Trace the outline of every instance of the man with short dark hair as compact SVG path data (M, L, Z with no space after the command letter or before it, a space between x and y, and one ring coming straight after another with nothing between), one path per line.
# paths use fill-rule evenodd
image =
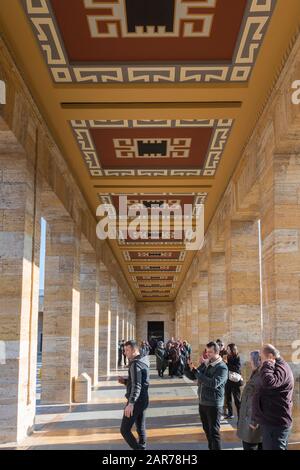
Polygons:
M127 403L125 408L120 430L123 437L130 447L135 450L146 450L146 437L145 412L149 404L148 388L149 386L149 366L150 366L148 357L141 357L138 344L134 341L127 341L124 346L126 356L129 361L128 378L118 377L119 383L124 384L127 388L125 396L127 399ZM139 437L139 441L137 441L131 430L135 423L137 431Z
M219 345L215 342L211 342L206 345L207 359L202 356L200 361L200 365L197 369L190 361L188 362L189 368L185 370L185 375L191 380L198 380L199 411L200 417L208 442L209 450L221 450L220 424L224 401L225 385L228 379L228 369L226 365L219 354Z
M255 428L261 426L263 438L263 450L286 450L288 445L288 440L292 424L292 401L294 386L294 380L291 368L280 356L279 351L272 345L268 344L262 347L261 354L261 359L262 365L259 373L258 384L252 402L252 423L251 427Z

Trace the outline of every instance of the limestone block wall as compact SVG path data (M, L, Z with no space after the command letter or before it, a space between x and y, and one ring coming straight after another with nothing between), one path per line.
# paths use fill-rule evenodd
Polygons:
M186 331L190 322L190 308L186 293L191 288L199 291L198 304L193 293L192 317L198 316L199 334L198 339L201 348L208 340L220 337L226 342L237 342L243 359L247 363L250 350L260 348L265 341L275 344L294 369L296 378L300 376L300 364L293 357L300 358L295 353L300 334L300 144L300 107L292 103L292 83L300 78L300 37L290 50L285 64L261 113L257 118L257 124L245 148L240 161L231 179L206 233L204 247L196 255L178 294L175 302L176 316L176 332ZM197 348L197 338L192 336L192 341Z
M100 374L109 374L115 363L119 326L118 313L127 310L126 327L128 335L135 335L135 299L108 244L96 238L96 218L91 212L59 149L56 145L40 113L2 40L0 38L0 79L5 82L7 90L6 104L0 106L0 342L5 345L6 359L0 363L0 443L21 441L33 429L36 403L36 366L38 331L40 217L46 218L47 226L43 320L43 346L41 384L42 388L41 398L43 403L72 403L74 380L80 372L89 372L95 385Z

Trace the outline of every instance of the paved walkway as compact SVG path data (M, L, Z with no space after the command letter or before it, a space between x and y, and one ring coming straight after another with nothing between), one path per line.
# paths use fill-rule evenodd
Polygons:
M124 397L125 387L119 384L116 379L117 374L127 376L127 368L120 371L116 371L108 378L102 377L97 388L93 391L92 402L87 405L57 406L47 406L37 405L36 430L32 437L27 438L19 449L83 449L128 450L128 445L124 443L119 431L125 401ZM166 450L183 449L207 449L205 438L200 423L198 409L197 388L187 379L180 379L158 378L154 366L154 358L151 358L150 401L150 406L147 412L148 450L162 449ZM222 432L225 448L240 447L235 435L235 430L232 423L224 421L222 425Z
M38 403L37 407L36 428L34 434L25 440L17 449L24 450L79 449L128 450L128 446L124 443L119 431L124 405L124 388L116 380L117 375L127 375L127 368L120 371L116 371L108 378L103 377L92 395L92 402L87 405L57 406L43 406ZM198 412L198 402L195 384L187 379L158 378L154 366L154 358L151 358L150 406L147 412L148 450L196 450L207 449L207 443L200 422ZM241 449L241 444L236 436L235 421L229 421L224 420L221 425L223 445L223 449ZM293 448L300 448L294 444Z

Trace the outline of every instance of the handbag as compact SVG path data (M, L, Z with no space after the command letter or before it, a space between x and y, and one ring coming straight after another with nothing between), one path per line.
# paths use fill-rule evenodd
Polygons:
M241 381L243 381L243 379L241 375L236 372L229 371L229 380L235 383L237 383Z

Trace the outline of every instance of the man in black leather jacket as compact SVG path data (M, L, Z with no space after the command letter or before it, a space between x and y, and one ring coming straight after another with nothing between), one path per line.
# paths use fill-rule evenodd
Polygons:
M120 377L118 379L119 383L126 385L126 392L127 404L124 410L124 414L121 425L120 431L123 437L130 447L135 450L146 450L146 437L145 412L149 404L148 388L149 386L149 366L150 366L148 357L141 357L138 344L134 341L127 341L125 344L125 354L129 361L128 378ZM131 430L135 423L139 438L139 441L137 441Z

